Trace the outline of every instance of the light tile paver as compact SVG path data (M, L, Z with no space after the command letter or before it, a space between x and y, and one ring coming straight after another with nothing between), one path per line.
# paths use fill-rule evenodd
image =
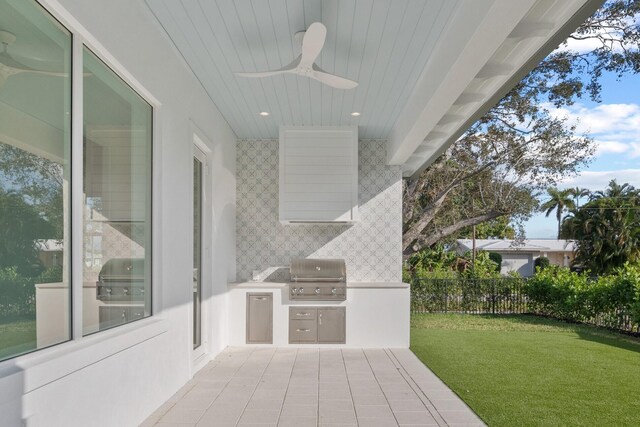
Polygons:
M289 427L348 426L370 427L417 426L484 426L483 422L474 412L407 349L339 349L306 347L296 348L243 347L227 349L201 370L180 390L166 402L143 423L144 427L159 426L235 427L246 426L263 427L270 426Z

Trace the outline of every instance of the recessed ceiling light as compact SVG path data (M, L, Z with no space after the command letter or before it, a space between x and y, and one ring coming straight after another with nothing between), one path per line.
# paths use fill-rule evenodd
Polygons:
M268 116L269 116L270 113L265 111L263 111L258 114L265 117Z
M360 116L361 114L358 112L353 112L352 111L351 116L356 117Z

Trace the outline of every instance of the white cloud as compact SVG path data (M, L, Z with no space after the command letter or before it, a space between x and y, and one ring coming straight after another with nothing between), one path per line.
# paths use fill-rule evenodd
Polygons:
M635 158L640 157L640 140L637 141L639 142L633 142L629 143L630 149L630 153L631 157Z
M559 51L576 51L579 53L583 53L590 52L601 46L603 44L597 39L576 40L569 38L566 44L561 45L556 49Z
M603 104L590 108L580 104L576 104L563 108L555 109L547 103L546 107L550 110L552 116L558 118L567 118L570 124L576 124L578 133L587 133L595 139L597 154L608 153L627 153L631 158L640 157L640 105L628 103L629 104Z
M586 107L581 104L574 104L573 106L551 110L551 114L555 117L567 117L571 123L577 124L577 130L581 132L588 132L595 134L629 132L638 132L640 127L640 105L636 104L603 104L590 108Z
M618 154L627 152L631 149L630 145L619 141L609 140L605 140L595 139L596 149L596 154L611 153L618 153Z
M580 172L577 176L566 179L558 183L558 187L563 188L577 187L587 188L592 191L601 191L605 189L611 180L615 179L619 184L628 183L640 189L640 169L620 169L622 170L602 171L586 171Z

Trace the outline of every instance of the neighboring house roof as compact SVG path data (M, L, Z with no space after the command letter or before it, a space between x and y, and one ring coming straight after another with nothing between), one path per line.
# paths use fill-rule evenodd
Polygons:
M39 251L44 252L48 252L63 251L63 245L62 240L52 239L45 240L36 240L36 247Z
M476 239L476 249L480 250L502 252L573 252L575 248L574 241L570 240L544 239L527 239L520 241L505 239ZM473 244L472 239L457 239L458 248L464 251L472 250Z

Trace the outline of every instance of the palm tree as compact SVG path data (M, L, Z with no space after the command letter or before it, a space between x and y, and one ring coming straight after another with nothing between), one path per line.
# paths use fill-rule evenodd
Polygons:
M584 205L581 209L572 211L572 216L565 218L563 225L563 231L577 241L576 260L595 274L604 274L628 261L635 262L640 258L640 197L631 185L625 186L613 186L602 192L595 193L589 202ZM613 195L611 197L603 196L605 193Z
M554 186L546 190L550 199L541 205L541 210L546 211L545 216L547 217L555 210L558 223L558 239L560 239L561 233L562 215L565 210L570 210L575 209L575 205L571 190L560 190Z
M619 185L615 179L609 182L609 186L603 191L599 191L595 193L595 198L629 198L637 196L640 192L640 191L628 183L626 183Z
M574 199L574 203L575 201L576 208L579 208L579 200L584 197L588 197L592 194L591 193L589 189L583 188L576 186L576 187L569 189L570 194Z

